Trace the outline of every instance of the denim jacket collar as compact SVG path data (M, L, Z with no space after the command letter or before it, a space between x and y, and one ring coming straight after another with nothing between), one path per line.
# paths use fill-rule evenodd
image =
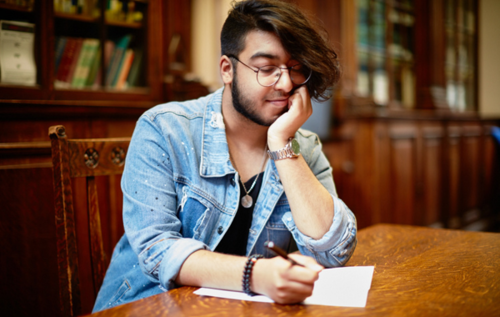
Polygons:
M224 87L216 91L209 100L205 108L203 128L202 148L200 170L200 176L205 177L219 177L236 172L230 160L224 121L222 113L222 98ZM270 160L266 165L265 174L271 173L275 181L279 182L280 178L277 170L274 161Z
M205 109L203 125L202 149L201 153L200 176L205 177L219 177L236 172L233 167L230 160L224 122L221 109L222 109L222 95L224 88L221 88L216 91L208 101Z

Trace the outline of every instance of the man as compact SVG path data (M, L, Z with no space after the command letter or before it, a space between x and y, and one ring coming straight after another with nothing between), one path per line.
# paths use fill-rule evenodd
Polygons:
M354 215L337 196L329 163L322 152L318 136L300 128L312 113L310 97L322 98L338 76L335 53L299 11L289 4L270 0L236 2L223 27L221 35L222 51L220 70L224 87L212 94L197 100L164 104L147 111L138 121L129 150L122 181L125 234L116 247L105 279L94 308L97 311L165 291L180 285L202 286L264 294L279 303L297 303L311 295L314 283L321 269L345 264L354 250L356 243L356 221ZM300 252L289 256L301 265L294 265L263 247L267 239L286 250L294 241Z

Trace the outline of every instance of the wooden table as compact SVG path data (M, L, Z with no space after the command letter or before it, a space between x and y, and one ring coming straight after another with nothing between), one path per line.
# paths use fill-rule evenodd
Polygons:
M225 316L389 316L500 316L500 234L426 228L396 225L377 225L358 231L358 246L347 266L374 265L375 270L366 308L356 308L321 306L287 305L240 301L193 295L194 287L184 287L94 314L99 316Z

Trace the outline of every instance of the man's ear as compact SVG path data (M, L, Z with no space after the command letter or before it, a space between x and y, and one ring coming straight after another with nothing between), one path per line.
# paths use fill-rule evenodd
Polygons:
M233 65L231 59L225 55L223 55L220 60L220 71L223 83L226 84L231 84L233 80Z

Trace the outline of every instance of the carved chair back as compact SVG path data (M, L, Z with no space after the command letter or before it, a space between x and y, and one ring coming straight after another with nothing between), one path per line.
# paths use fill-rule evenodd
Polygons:
M103 246L96 182L95 176L122 174L126 155L131 138L85 139L68 139L63 125L49 127L49 134L51 141L53 168L55 206L55 219L56 229L60 303L62 316L76 316L82 313L82 309L78 254L77 237L71 180L75 178L86 178L88 231L90 251L81 253L90 255L91 270L94 301L102 283L108 262Z

